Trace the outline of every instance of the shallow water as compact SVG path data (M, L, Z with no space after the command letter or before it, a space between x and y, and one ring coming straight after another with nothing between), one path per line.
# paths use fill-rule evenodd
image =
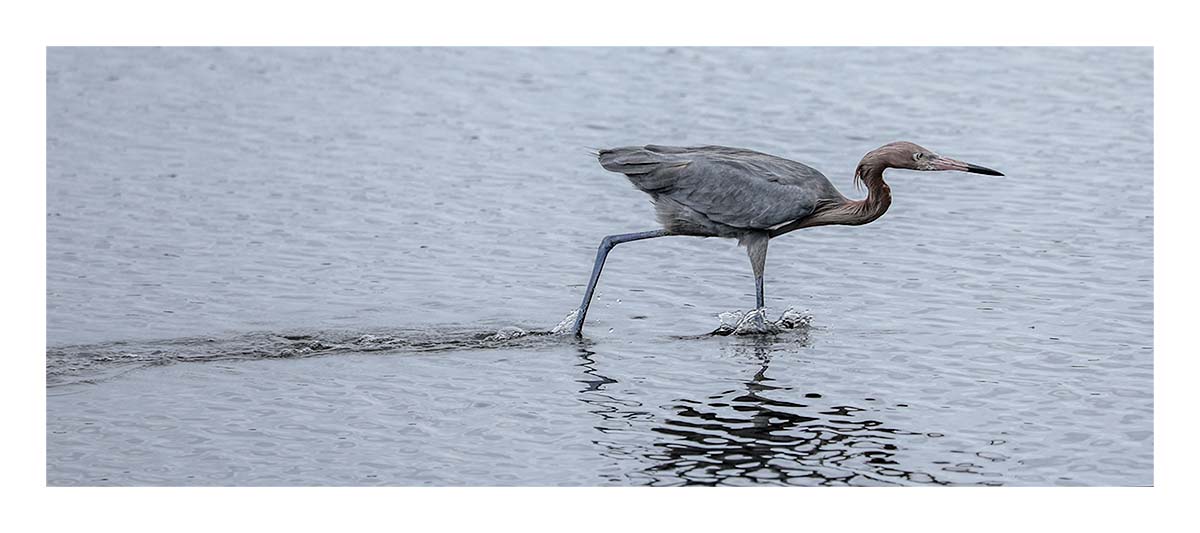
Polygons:
M1152 55L1150 49L519 49L55 49L48 51L47 362L47 478L50 485L500 485L849 484L1152 485ZM851 173L862 153L897 138L1003 171L1007 177L888 171L894 205L884 217L868 226L812 228L773 240L767 262L766 298L773 318L791 306L808 314L799 327L773 336L709 335L752 301L754 286L745 252L727 240L673 237L620 245L609 258L582 342L548 332L577 305L599 240L607 234L654 229L651 205L623 177L600 170L587 149L630 144L724 144L757 149L812 164L852 197Z

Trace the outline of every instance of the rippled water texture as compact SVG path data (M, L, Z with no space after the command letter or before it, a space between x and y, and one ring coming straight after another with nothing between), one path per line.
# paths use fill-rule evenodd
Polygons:
M1150 485L1152 480L1152 53L1150 49L605 49L53 49L48 50L47 361L47 476L49 485ZM762 150L815 165L851 197L853 165L868 150L898 138L1005 172L1006 177L889 171L892 210L869 226L802 229L771 242L765 291L771 319L794 307L779 335L730 335L755 300L745 252L727 240L674 237L622 244L610 256L582 341L551 332L579 302L599 240L608 234L654 229L652 207L623 177L600 170L588 149L631 144L724 144Z

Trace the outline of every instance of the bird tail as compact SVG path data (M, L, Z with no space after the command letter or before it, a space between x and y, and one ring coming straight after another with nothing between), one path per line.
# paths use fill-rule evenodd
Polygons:
M601 166L607 170L628 175L638 175L650 173L664 163L663 157L659 154L647 150L640 147L625 147L599 150L598 156Z

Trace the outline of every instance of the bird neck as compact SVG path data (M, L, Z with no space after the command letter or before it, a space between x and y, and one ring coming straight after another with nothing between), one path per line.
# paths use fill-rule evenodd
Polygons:
M855 179L856 187L863 183L867 189L867 197L861 200L854 200L847 202L842 208L842 220L839 224L852 225L859 225L871 222L883 215L891 205L891 195L890 188L883 179L883 172L886 167L861 163L856 170Z
M883 215L891 205L891 196L890 189L883 179L884 166L877 167L870 165L865 161L859 164L854 178L856 186L866 185L868 196L861 200L850 200L840 196L836 199L822 200L811 215L771 231L770 236L774 237L801 228L831 225L862 225L873 221Z

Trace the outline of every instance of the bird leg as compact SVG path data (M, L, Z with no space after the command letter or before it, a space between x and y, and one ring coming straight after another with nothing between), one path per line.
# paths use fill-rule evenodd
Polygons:
M762 331L766 331L765 318L765 307L763 285L763 276L765 268L765 260L769 239L769 234L756 232L746 234L739 239L739 243L745 245L751 262L756 284L756 296L755 325Z
M665 236L670 234L665 230L648 231L624 234L611 235L604 238L599 246L590 279L581 304L577 312L573 332L576 337L582 337L582 329L587 311L606 258L610 250L618 244L634 241Z

